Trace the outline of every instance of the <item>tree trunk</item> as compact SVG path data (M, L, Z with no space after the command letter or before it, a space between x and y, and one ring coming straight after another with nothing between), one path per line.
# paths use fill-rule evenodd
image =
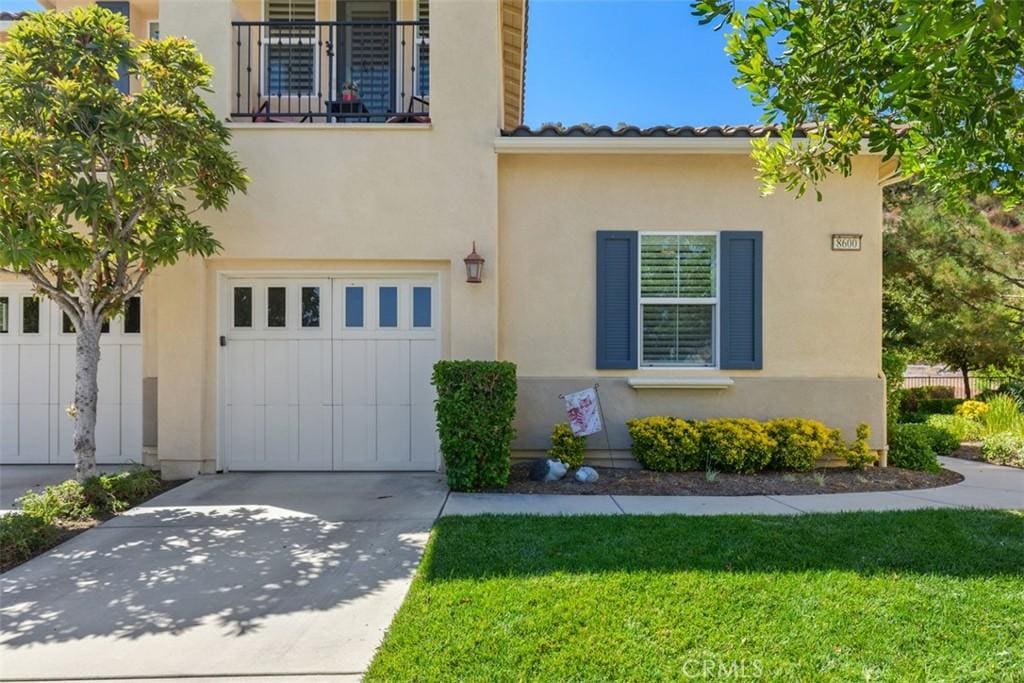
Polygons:
M97 376L100 357L100 321L84 315L76 335L76 379L74 399L74 409L75 425L73 443L75 461L76 479L81 482L96 475L96 455L95 434L97 414L98 385Z
M971 391L970 381L969 376L969 369L966 367L961 367L960 369L962 374L965 396L968 400L972 398Z

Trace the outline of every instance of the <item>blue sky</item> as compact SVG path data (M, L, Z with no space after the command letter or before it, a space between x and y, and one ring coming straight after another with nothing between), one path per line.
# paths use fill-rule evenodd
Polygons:
M731 82L735 70L724 53L725 35L697 23L686 0L530 0L526 93L526 123L535 126L547 122L609 124L622 122L643 126L757 123L762 113L751 104L746 93Z
M627 123L643 126L757 123L761 112L751 105L746 93L731 83L734 71L724 52L724 35L698 23L690 13L688 0L530 0L525 123L536 126L547 122L608 124ZM0 0L0 8L13 10L39 7L34 0Z

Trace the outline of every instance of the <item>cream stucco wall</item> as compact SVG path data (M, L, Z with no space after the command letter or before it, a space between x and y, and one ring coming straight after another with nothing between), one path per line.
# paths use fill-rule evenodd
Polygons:
M246 196L236 197L227 212L204 215L224 247L218 257L200 264L189 262L160 272L159 330L176 336L173 348L165 342L159 347L159 454L165 470L179 475L211 470L216 464L219 407L217 393L219 323L216 292L219 275L240 270L334 273L429 266L441 274L447 332L444 349L449 357L496 358L498 342L497 163L493 148L500 113L497 3L452 0L431 5L431 124L287 124L231 123L232 146L253 180ZM161 0L161 34L192 37L216 72L215 91L207 100L222 117L229 115L233 90L223 84L234 72L230 20L252 6L229 0ZM466 284L462 260L474 242L488 262L483 284Z
M502 154L499 160L500 289L499 358L516 361L521 379L517 449L545 449L552 422L565 418L556 395L598 381L604 388L614 449L629 448L623 420L639 415L666 414L694 417L747 416L761 419L788 415L819 418L852 434L858 421L871 424L875 448L884 445L884 387L881 378L881 201L877 156L857 157L851 177L831 179L822 186L824 201L783 193L761 198L750 155L739 151L734 154ZM596 285L595 232L603 229L673 231L763 230L763 369L747 371L704 369L595 370ZM628 377L731 377L736 383L727 389L631 389L624 379ZM831 233L863 233L863 249L858 252L831 252Z
M500 159L500 304L499 353L502 358L515 359L523 375L555 377L594 374L595 285L595 231L605 229L672 231L760 230L764 232L764 370L746 372L765 377L875 377L881 368L881 192L877 180L877 156L857 157L851 178L834 178L821 187L825 199L819 203L813 196L797 199L784 192L761 198L751 159L746 154L696 155L587 155L502 155ZM863 233L863 250L858 252L831 252L831 233ZM537 332L557 330L557 344L536 344ZM605 371L597 374L622 375L622 371Z

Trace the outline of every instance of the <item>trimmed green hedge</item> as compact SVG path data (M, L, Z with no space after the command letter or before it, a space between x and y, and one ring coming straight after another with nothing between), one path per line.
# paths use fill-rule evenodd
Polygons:
M868 446L867 441L870 431L867 425L859 425L856 440L849 446L843 442L840 432L817 421L801 418L784 418L762 422L744 418L714 419L703 421L689 421L673 417L655 416L628 420L627 424L632 441L632 455L644 468L656 471L689 471L707 468L725 471L751 473L769 468L781 470L806 471L812 469L819 458L831 454L846 458L849 467L860 468L875 461L877 456Z
M762 424L752 419L735 418L733 419L709 419L701 425L701 432L704 448L712 465L722 470L743 473L753 473L765 469L772 460L777 444L769 435Z
M436 412L441 451L445 461L449 488L458 491L469 491L504 487L508 481L511 453L511 443L515 435L513 426L517 389L515 363L499 361L446 361L435 363L432 380L437 391Z
M888 459L889 465L907 469L937 472L940 468L933 445L934 433L938 429L922 424L898 424L890 426L888 435L889 455Z
M706 457L704 453L699 423L688 422L680 418L666 417L650 417L627 420L627 425L632 441L632 455L646 469L666 472L696 470L706 466Z

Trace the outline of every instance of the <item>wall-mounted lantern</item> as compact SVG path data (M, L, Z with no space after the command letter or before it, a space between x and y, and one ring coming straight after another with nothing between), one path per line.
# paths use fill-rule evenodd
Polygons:
M472 251L464 260L466 268L466 281L469 283L482 283L482 272L485 259L476 252L474 240Z

